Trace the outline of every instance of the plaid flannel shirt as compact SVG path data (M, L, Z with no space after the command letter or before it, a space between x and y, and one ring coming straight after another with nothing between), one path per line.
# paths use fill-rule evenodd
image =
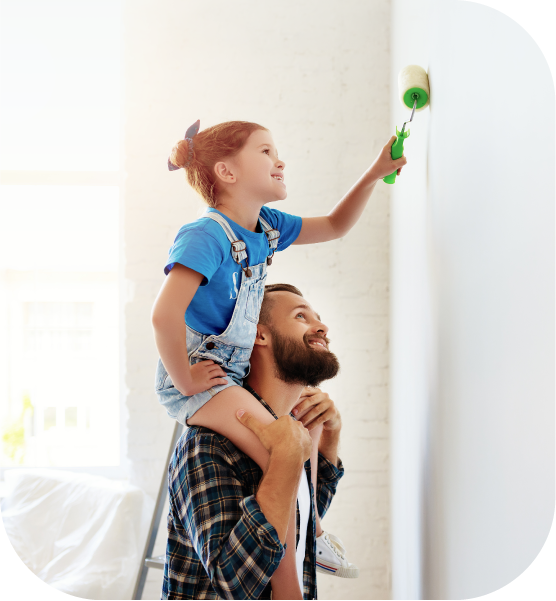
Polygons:
M263 473L256 463L238 449L226 438L206 428L195 426L188 429L178 442L169 466L169 497L168 538L162 595L161 599L270 599L270 580L285 552L275 529L266 519L256 499L255 494ZM310 460L305 465L311 496L311 511L307 534L303 581L303 599L316 599L316 536L313 503L314 493L310 475ZM321 518L325 514L336 491L337 484L344 471L340 460L338 468L319 453L317 489L317 507ZM276 419L274 412L253 390L245 386ZM299 541L299 507L297 513L297 541Z

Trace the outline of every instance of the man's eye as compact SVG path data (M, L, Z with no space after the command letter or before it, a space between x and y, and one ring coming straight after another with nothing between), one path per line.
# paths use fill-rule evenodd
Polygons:
M299 313L295 316L297 317L302 316L303 318L305 317L304 313Z

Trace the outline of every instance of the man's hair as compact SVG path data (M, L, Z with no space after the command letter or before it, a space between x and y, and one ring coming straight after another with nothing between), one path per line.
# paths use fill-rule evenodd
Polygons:
M259 317L259 323L265 325L269 325L271 321L270 316L271 311L275 301L271 298L271 292L284 291L293 293L303 298L303 296L299 289L292 285L279 283L275 284L266 285L265 289Z

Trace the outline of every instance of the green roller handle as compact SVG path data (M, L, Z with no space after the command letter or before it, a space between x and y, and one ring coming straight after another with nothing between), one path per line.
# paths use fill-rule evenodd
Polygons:
M404 132L402 127L402 132L399 132L396 126L396 131L397 139L393 144L391 148L391 155L394 160L402 157L403 153L403 140L409 136L410 131ZM394 171L394 172L382 179L386 184L394 184L396 180L397 170Z

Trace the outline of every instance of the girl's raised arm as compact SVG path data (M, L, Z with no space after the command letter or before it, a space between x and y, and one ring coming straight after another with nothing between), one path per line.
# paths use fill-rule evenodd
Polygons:
M390 140L382 149L380 153L371 166L359 179L337 204L328 215L324 216L306 218L302 218L302 226L299 236L293 244L308 244L324 242L340 238L347 234L359 219L378 181L396 170L399 176L402 167L406 164L407 160L404 156L396 160L391 159L391 147L397 138L393 135Z
M228 383L223 377L226 373L217 365L210 361L202 361L190 368L187 349L186 334L185 313L204 276L197 272L180 264L176 263L166 278L154 304L151 318L154 331L156 345L163 364L171 378L175 388L185 395L189 396L218 385Z

